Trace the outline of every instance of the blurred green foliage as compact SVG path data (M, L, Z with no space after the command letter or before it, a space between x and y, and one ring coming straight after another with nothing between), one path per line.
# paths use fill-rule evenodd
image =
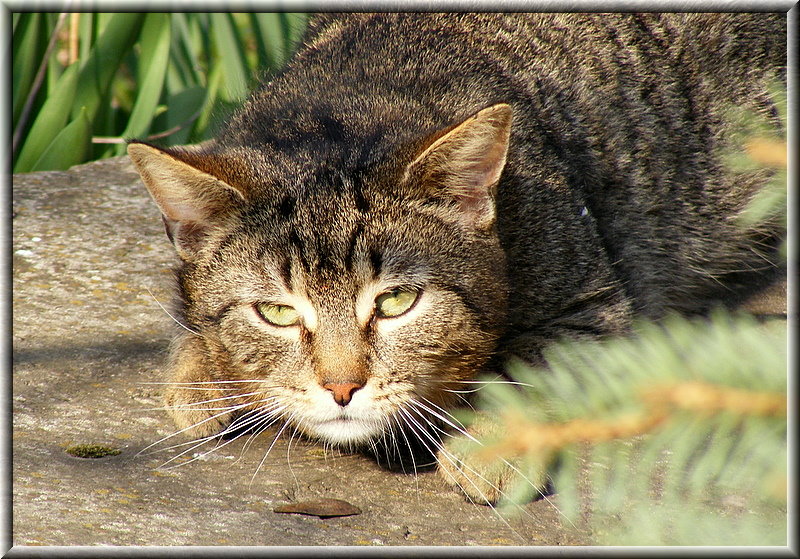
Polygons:
M511 460L527 479L537 480L546 467L558 492L555 502L564 520L589 532L599 545L787 545L787 324L782 319L761 323L745 315L735 315L719 310L708 321L674 316L660 324L640 323L632 336L597 342L562 342L548 348L548 369L532 369L520 363L510 368L511 377L525 389L491 382L481 392L481 408L500 419L499 436L487 438L473 450ZM510 507L537 494L534 487L521 478L518 484L506 489L506 504Z
M247 92L259 81L282 66L296 46L306 26L306 15L293 13L13 13L12 18L12 74L13 172L66 169L73 164L123 154L125 138L158 139L163 146L200 142L213 137L216 124L246 97Z
M488 384L483 391L479 407L500 418L502 436L483 440L495 459L513 460L528 479L536 480L547 470L558 492L558 509L573 526L583 522L596 542L605 545L786 545L788 496L787 458L788 322L782 319L758 321L749 315L718 310L707 319L668 318L659 323L640 323L630 336L591 342L562 341L549 347L545 356L549 367L534 369L518 362L509 369L512 378L527 388L519 389L503 384ZM735 106L727 116L734 123L723 161L733 173L766 173L766 184L737 220L744 232L752 230L785 231L787 211L786 83L774 82L770 89L778 117ZM537 493L533 483L522 481L506 492L506 503L525 501ZM476 445L475 452L488 452Z

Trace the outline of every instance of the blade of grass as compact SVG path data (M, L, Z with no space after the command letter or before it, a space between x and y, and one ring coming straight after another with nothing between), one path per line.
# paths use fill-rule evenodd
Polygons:
M75 60L68 60L64 65L59 59L59 50L57 43L49 52L46 71L47 75L44 90L48 91L52 91L65 68ZM48 27L53 28L58 27L59 18L59 14L47 14L48 23ZM63 28L67 28L71 25L71 20L74 14L67 14L63 23Z
M250 75L240 38L235 27L231 14L223 13L212 13L211 18L211 27L218 57L225 75L224 84L221 90L223 98L228 101L239 101L245 98L250 80Z
M68 124L53 140L42 155L33 166L33 170L39 171L48 170L65 170L72 166L83 162L90 151L92 131L86 110L82 110L78 117Z
M285 55L286 34L279 15L275 13L259 13L250 15L257 40L257 47L259 55L259 61L262 69L268 69L273 71L280 67Z
M193 129L206 100L206 88L199 86L195 86L181 91L167 98L167 111L159 116L154 122L153 129L164 131L156 134L156 138L152 137L148 139L167 138L166 145L177 145L188 143Z
M101 106L107 104L107 95L112 81L123 58L133 47L145 16L139 13L114 13L99 19L100 26L106 19L104 27L88 58L84 61L80 74L72 111L73 118L85 107L87 112L87 118L94 123Z
M178 83L182 88L202 84L204 80L200 70L201 66L196 54L200 51L200 45L195 45L187 19L189 15L182 13L176 13L171 15L173 34L171 49L170 79L167 84L171 93L177 93Z
M37 94L45 76L49 54L55 47L58 32L60 28L66 20L67 13L61 13L52 31L36 74L19 117L12 141L12 149L15 153L19 147L22 134L27 124L28 118L35 101Z
M62 75L51 94L37 116L20 150L19 155L14 166L14 172L27 172L34 169L34 165L50 144L55 137L68 121L70 114L70 105L64 101L74 99L79 72L78 62L70 66Z
M42 31L44 14L32 13L30 14L23 14L14 32L12 46L13 59L12 64L12 115L12 120L15 127L29 94L40 61L47 45L47 37Z
M284 34L286 43L285 44L284 56L280 63L283 64L294 51L297 47L299 42L302 37L307 25L307 15L303 13L281 13L280 16L285 30Z
M222 68L220 64L214 64L208 76L208 85L206 89L206 96L204 105L195 127L196 132L189 140L196 142L209 139L213 122L212 119L215 109L219 103L219 92L223 76Z
M151 13L146 16L140 37L141 53L139 60L139 68L138 93L127 124L122 136L126 138L146 135L150 129L154 115L156 111L164 84L170 51L171 29L169 15L162 13ZM118 151L119 156L124 153L125 145L120 145Z
M91 52L91 49L95 41L94 33L96 16L95 14L87 13L81 13L79 21L79 60L86 60L89 56Z

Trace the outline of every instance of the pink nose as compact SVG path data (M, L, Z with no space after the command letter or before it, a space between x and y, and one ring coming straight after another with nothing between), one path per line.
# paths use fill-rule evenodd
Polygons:
M322 386L331 392L336 403L341 406L346 406L351 401L352 395L354 392L363 387L363 384L353 383L327 383Z

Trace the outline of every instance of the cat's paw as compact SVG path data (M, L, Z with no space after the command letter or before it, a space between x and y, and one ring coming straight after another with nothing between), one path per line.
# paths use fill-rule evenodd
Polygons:
M502 463L489 463L471 459L470 454L460 455L444 448L437 454L438 471L447 483L462 493L469 501L479 504L495 505L501 500L509 483L516 479L516 473L512 467Z
M524 467L520 459L499 457L488 452L482 441L491 439L497 435L498 425L490 418L482 416L470 426L469 435L459 435L447 440L437 454L438 473L449 484L465 495L469 501L480 504L494 505L503 500L517 500L523 495L527 495L526 499L533 498L545 489L547 481L545 472L538 469L531 471L530 467Z
M164 400L168 413L180 431L190 437L197 438L211 437L221 433L232 423L233 417L232 412L235 406L229 392L222 389L220 384L214 380L208 371L212 369L213 365L209 358L209 351L202 338L194 336L183 336L176 338L173 346L169 366L169 382L164 393Z
M192 387L169 386L164 395L164 400L169 414L180 431L190 437L199 439L216 435L225 430L232 422L232 413L219 409L224 406L214 404L222 397L220 392L213 390L205 390Z

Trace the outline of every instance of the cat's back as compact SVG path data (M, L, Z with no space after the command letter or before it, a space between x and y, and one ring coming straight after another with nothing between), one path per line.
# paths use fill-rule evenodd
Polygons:
M728 124L724 116L731 107L748 106L776 124L767 86L771 78L781 79L785 62L785 15L770 14L325 14L312 20L302 47L285 71L259 90L219 139L226 145L265 146L288 168L326 166L353 173L408 152L403 149L495 103L510 103L514 113L511 147L498 191L498 232L511 263L509 283L536 287L519 294L529 303L519 311L534 323L551 321L585 291L597 263L597 250L581 246L587 242L599 246L637 310L655 315L670 307L692 309L701 298L717 298L738 270L764 271L774 255L759 248L775 231L751 238L730 223L767 179L763 174L733 174L723 167L721 154L727 144Z

